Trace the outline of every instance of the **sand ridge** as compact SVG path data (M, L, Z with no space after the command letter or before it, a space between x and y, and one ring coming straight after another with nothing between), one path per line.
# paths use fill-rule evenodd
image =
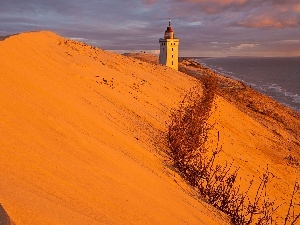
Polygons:
M164 135L171 108L177 107L184 94L195 85L195 79L165 67L147 63L139 60L115 54L72 40L68 40L48 31L24 33L10 37L0 43L0 77L1 93L0 98L1 134L0 141L1 147L0 162L0 202L14 222L18 224L204 224L228 224L228 218L203 202L199 202L179 176L165 166L165 152Z

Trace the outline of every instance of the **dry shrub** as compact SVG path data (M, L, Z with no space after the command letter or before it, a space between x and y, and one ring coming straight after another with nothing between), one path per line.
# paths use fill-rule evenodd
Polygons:
M300 165L300 161L295 157L290 154L284 158L286 160L288 164L292 166L299 167Z
M295 211L296 206L300 207L300 201L299 203L295 203L295 197L297 193L300 194L300 186L299 182L295 181L293 190L289 205L289 207L284 221L284 225L296 225L297 223L300 219L300 212L296 213L296 209Z
M202 95L199 87L194 88L183 100L178 110L174 110L171 115L171 123L169 126L167 137L171 155L174 161L174 165L186 179L192 179L195 177L189 173L193 173L192 167L198 163L193 160L198 160L206 150L205 146L208 136L208 131L212 128L206 122L210 115L211 106L212 106L214 98L214 91L210 91L216 89L216 79L206 76L205 79L203 91ZM197 181L190 180L191 184Z
M273 215L277 208L274 205L274 201L270 200L267 194L267 184L269 180L270 174L268 170L263 174L260 184L257 189L255 198L251 201L248 194L253 182L250 183L248 190L243 194L240 190L240 186L236 185L238 169L234 169L232 163L229 164L226 162L221 165L214 162L221 149L218 145L216 150L209 154L205 145L208 138L208 134L212 126L207 123L207 119L210 117L217 85L217 79L213 76L204 76L201 78L203 86L203 92L201 93L199 88L195 88L184 99L181 103L179 109L172 112L171 122L169 126L167 137L169 145L170 151L174 166L185 180L198 191L199 194L208 202L230 216L234 224L243 225L256 224L260 225L273 224Z

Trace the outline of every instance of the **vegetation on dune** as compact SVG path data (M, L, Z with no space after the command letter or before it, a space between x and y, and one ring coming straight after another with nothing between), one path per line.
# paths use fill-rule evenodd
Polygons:
M217 88L215 91L217 95L221 96L234 105L239 109L266 127L272 126L272 132L279 138L283 137L281 132L277 131L283 128L290 136L291 140L284 143L288 145L286 149L289 149L289 155L284 159L290 166L299 166L296 161L300 162L298 156L300 151L291 151L291 149L298 149L300 145L299 137L300 135L300 114L297 112L283 105L269 97L256 91L252 88L244 84L244 83L219 74L205 67L194 61L186 60L182 60L179 70L197 78L201 78L204 74L208 75L215 76L218 83ZM291 163L290 157L294 158Z
M276 221L275 211L281 206L275 203L275 200L271 199L267 192L267 186L270 181L271 175L267 168L262 176L256 191L254 199L251 199L248 195L250 188L254 188L252 179L247 190L242 192L240 186L236 183L239 169L233 167L233 163L229 163L225 162L221 164L216 164L216 158L222 150L222 146L217 146L213 152L208 152L206 146L209 132L212 126L207 123L207 119L210 117L215 95L217 91L217 77L208 74L201 77L202 89L202 94L200 88L195 88L183 99L178 110L173 110L171 116L171 122L168 128L167 136L170 152L174 167L180 174L206 201L225 213L230 216L233 223L237 225L247 224L245 225L255 224L259 225L276 224L295 225L299 220L300 214L296 213L295 208L297 205L294 201L294 197L300 191L299 185L296 181L289 205L289 208L284 220L280 222Z

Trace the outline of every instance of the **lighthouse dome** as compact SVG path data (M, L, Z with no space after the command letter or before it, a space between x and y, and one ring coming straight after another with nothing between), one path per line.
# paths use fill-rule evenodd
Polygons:
M171 19L169 19L169 27L168 25L166 32L165 30L164 39L174 39L174 32L171 26Z
M173 39L174 37L174 32L171 26L168 26L166 32L165 30L164 39Z

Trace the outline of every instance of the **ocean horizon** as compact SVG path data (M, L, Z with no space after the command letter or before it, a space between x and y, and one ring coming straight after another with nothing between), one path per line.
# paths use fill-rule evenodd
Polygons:
M195 57L193 60L217 72L218 73L243 82L258 91L271 97L281 103L299 112L300 112L300 57L225 57L215 58Z

